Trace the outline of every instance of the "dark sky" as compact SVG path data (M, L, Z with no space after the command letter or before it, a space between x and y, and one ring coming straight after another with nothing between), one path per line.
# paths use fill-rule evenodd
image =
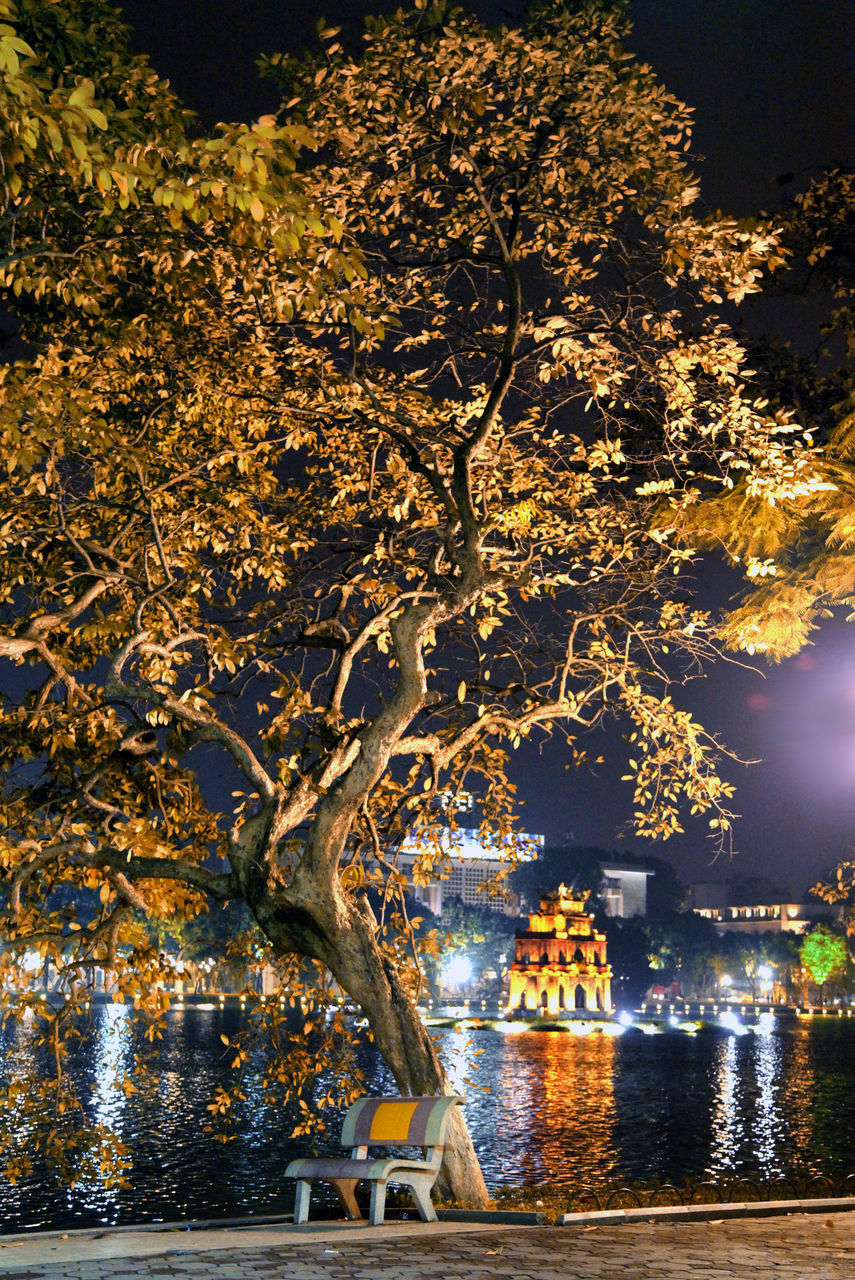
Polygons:
M855 629L832 623L799 658L761 673L723 666L685 687L681 701L743 757L762 762L728 771L739 788L735 860L710 865L711 852L702 823L663 845L644 845L630 837L616 844L617 833L632 811L619 764L603 766L594 773L568 772L556 746L520 758L519 794L526 802L523 825L554 840L569 836L579 842L651 852L671 859L684 880L722 877L729 874L763 874L797 895L831 863L855 850ZM705 157L698 169L703 197L712 206L737 215L773 208L781 193L775 178L793 172L797 186L829 164L855 164L855 0L634 0L635 32L629 46L656 69L667 86L696 109L695 149ZM297 51L311 43L319 15L355 36L364 14L395 8L394 3L315 0L127 0L121 7L136 30L136 44L204 120L248 118L276 108L274 87L256 79L253 61L260 52ZM516 5L477 0L468 6L487 18L519 11ZM795 343L801 339L798 311L775 314ZM590 745L609 751L615 747L615 735L604 735Z

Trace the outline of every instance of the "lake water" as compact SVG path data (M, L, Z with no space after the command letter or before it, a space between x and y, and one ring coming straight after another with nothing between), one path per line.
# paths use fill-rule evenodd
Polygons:
M572 1189L620 1181L657 1180L679 1183L691 1178L742 1175L770 1178L793 1168L844 1175L855 1171L855 1021L822 1018L790 1024L771 1023L752 1034L666 1032L649 1036L634 1030L622 1035L526 1031L516 1034L459 1027L438 1032L442 1051L456 1086L467 1094L466 1115L489 1187L548 1182ZM185 1008L170 1013L154 1086L128 1098L110 1086L110 1062L117 1057L130 1064L135 1047L122 1010L108 1007L94 1011L102 1032L98 1049L85 1060L93 1117L116 1128L133 1152L129 1191L79 1184L70 1191L41 1176L14 1186L0 1182L2 1231L290 1212L294 1185L282 1176L289 1159L308 1152L307 1139L290 1140L287 1116L264 1106L251 1078L240 1117L240 1140L224 1146L202 1133L214 1087L228 1076L221 1034L233 1035L240 1015L236 1010ZM372 1092L395 1091L389 1074L369 1048L364 1059Z

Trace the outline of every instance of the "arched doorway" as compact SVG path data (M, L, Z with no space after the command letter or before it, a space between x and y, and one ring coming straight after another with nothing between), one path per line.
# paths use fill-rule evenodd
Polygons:
M541 994L540 1003L541 1007L546 1008L548 1007L548 995L546 990L544 989Z
M584 988L581 984L577 984L575 991L575 1008L578 1010L583 1009L587 1009L587 1003L586 994Z
M565 1001L565 994L563 985L559 985L558 1002L559 1008L562 1009L566 1008Z

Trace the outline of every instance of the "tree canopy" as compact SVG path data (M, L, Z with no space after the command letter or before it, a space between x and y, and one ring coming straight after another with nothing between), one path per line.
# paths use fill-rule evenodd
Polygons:
M797 654L836 607L852 608L855 487L855 365L853 242L851 222L855 174L835 167L812 181L804 191L794 196L776 219L783 268L764 284L765 293L803 303L801 349L768 336L752 340L751 359L757 359L760 383L771 402L816 441L817 448L795 464L792 486L782 488L772 503L760 500L749 483L736 484L731 491L713 495L677 516L686 536L696 547L716 549L745 570L747 582L741 597L726 617L720 633L728 647L764 654L773 662Z
M822 989L831 976L845 968L848 958L848 950L844 938L822 927L818 927L806 935L800 947L799 955L803 967L807 972L811 981L820 988L820 998L822 1001Z
M369 23L356 55L323 28L320 54L266 60L284 95L278 116L196 137L168 87L127 51L124 30L103 0L6 3L4 99L12 140L4 174L2 297L17 315L28 355L2 371L0 429L4 457L0 657L8 669L1 717L4 1000L28 1001L22 954L35 950L61 972L60 1001L37 1012L61 1059L63 1036L97 965L109 971L119 996L162 1014L149 925L243 900L293 992L308 959L359 1003L402 1091L440 1093L448 1081L415 1008L420 982L394 849L409 830L425 836L416 879L443 870L435 831L462 790L476 793L485 825L506 834L514 813L509 754L526 737L559 733L572 760L579 735L613 714L627 720L638 833L663 837L681 829L681 806L726 834L730 788L715 774L716 745L671 696L671 680L713 655L710 619L693 605L684 573L692 554L674 537L684 508L739 481L761 503L804 479L808 449L752 389L742 347L715 311L724 298L739 302L779 260L772 229L697 212L689 114L625 48L629 22L622 3L534 3L526 27L488 27L463 11L425 1ZM486 1192L462 1126L444 1163L445 1190L476 1203ZM306 1054L280 1066L283 1088L305 1089ZM375 913L365 889L380 885L383 906ZM670 522L652 519L667 495Z

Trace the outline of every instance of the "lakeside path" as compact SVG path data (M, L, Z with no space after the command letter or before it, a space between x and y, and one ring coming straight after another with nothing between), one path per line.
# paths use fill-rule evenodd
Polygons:
M48 1234L0 1238L0 1279L5 1280L221 1280L508 1280L722 1280L766 1280L852 1280L855 1275L855 1214L830 1212L771 1218L562 1227L400 1223L378 1228L350 1224L180 1232L77 1232L65 1237Z

